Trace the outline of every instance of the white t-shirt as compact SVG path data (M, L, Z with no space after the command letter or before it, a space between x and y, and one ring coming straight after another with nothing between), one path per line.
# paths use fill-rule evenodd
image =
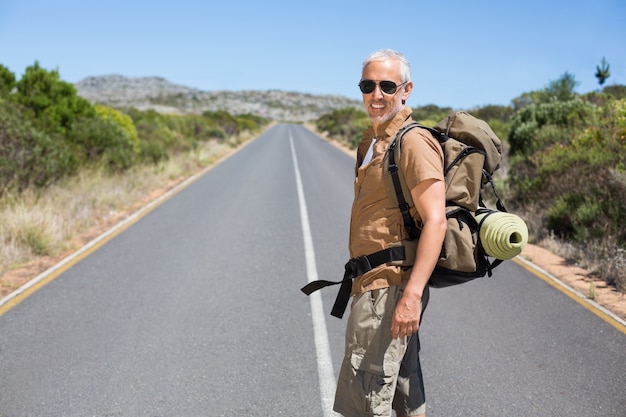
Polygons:
M376 137L373 137L372 141L366 153L362 162L361 166L363 166L367 164L371 161L373 154L373 147L376 141Z

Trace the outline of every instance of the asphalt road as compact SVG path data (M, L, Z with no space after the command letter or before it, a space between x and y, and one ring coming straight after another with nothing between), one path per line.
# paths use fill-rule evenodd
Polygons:
M346 259L349 214L352 197L353 159L299 125L277 125L188 186L0 317L0 417L75 416L181 417L210 416L333 416L328 409L343 351L344 321L328 316L336 289L325 289L309 299L298 290L311 278L340 279ZM512 261L498 268L493 276L454 288L433 290L421 330L423 370L425 374L429 416L626 416L626 335Z

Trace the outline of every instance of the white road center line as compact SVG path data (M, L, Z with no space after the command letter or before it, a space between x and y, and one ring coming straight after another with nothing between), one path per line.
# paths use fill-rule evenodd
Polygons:
M319 292L314 292L309 296L311 305L312 317L316 350L323 417L334 417L339 415L332 410L336 385L325 318L321 296ZM311 234L307 208L296 154L292 135L290 130L289 138L296 180L304 243L308 283L318 279L313 242Z

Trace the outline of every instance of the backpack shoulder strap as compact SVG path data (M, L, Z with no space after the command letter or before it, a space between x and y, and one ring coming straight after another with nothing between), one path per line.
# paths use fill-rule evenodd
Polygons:
M448 138L446 134L432 128L427 127L413 121L399 130L389 147L383 163L383 169L390 174L384 176L387 184L388 194L393 203L399 207L403 218L404 225L410 240L416 240L421 232L410 213L410 208L414 206L411 195L404 177L401 173L397 162L400 158L400 152L404 135L413 128L420 128L428 130L440 143L445 142Z

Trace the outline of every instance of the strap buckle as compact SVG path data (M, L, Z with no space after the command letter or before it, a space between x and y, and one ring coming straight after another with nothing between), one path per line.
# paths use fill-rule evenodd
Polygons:
M373 269L368 257L366 256L361 256L359 257L350 259L346 265L346 268L349 268L352 273L352 278L360 276Z

